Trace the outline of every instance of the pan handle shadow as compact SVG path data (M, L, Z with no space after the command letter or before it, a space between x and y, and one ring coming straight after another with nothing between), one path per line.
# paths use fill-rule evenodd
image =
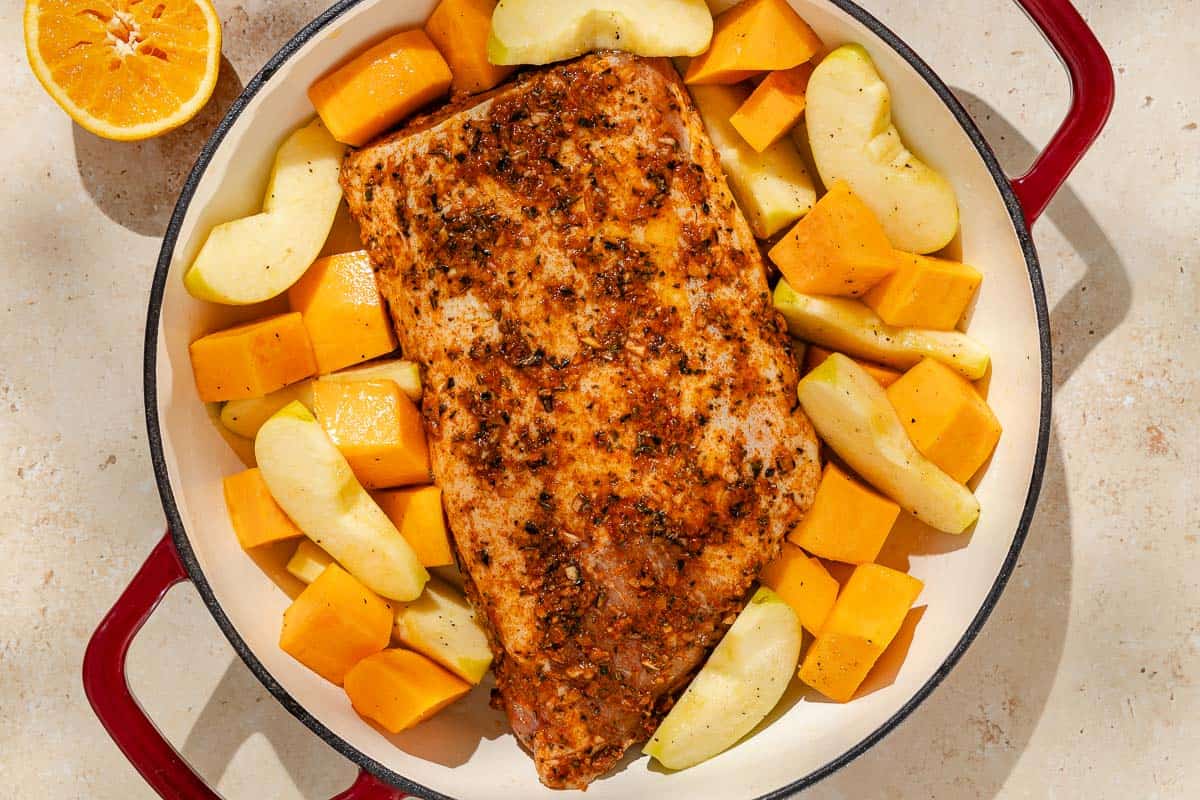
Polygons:
M985 628L950 675L904 725L850 765L813 788L806 796L871 798L933 796L947 790L956 796L991 797L998 796L1031 739L1049 698L1062 657L1069 618L1073 559L1070 501L1060 437L1053 425L1039 506L1014 574ZM1129 276L1114 246L1068 183L1061 188L1045 214L1086 265L1086 270L1059 298L1050 314L1056 392L1068 382L1097 344L1117 329L1132 305ZM1013 172L1033 161L1037 149L1010 123L978 96L961 89L953 90L995 149L999 160Z
M186 761L214 786L225 774L239 749L253 736L262 736L270 743L281 765L307 800L326 800L352 782L355 768L276 703L243 663L236 658L231 661L188 734L181 751ZM453 768L466 762L483 740L507 735L508 729L501 713L488 707L488 695L492 682L487 680L449 709L409 731L388 737L398 748L414 756Z
M308 800L328 800L354 781L357 769L334 751L277 703L242 662L234 657L189 732L181 749L184 759L214 787L224 775L239 750L253 735L265 737L301 795ZM263 797L270 787L262 785Z
M1127 270L1111 241L1068 182L1056 194L1045 214L1074 251L1086 264L1086 270L1061 296L1050 312L1054 370L1054 388L1056 393L1077 370L1090 352L1108 335L1114 332L1130 311L1132 300L1132 289ZM983 99L964 89L954 88L953 92L980 128L1001 162L1012 173L1032 161L1037 151L1029 141Z

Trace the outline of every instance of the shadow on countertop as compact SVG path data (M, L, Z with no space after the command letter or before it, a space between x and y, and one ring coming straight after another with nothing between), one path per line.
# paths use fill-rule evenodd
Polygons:
M113 221L138 234L159 238L164 234L181 188L203 146L244 87L231 63L222 55L217 83L212 97L199 114L183 126L160 137L138 142L122 142L103 139L74 124L73 135L77 168L84 187L101 211Z
M953 672L911 718L846 769L818 784L806 796L874 798L915 796L916 776L940 771L943 785L956 787L954 797L989 798L997 796L1031 740L1048 699L1061 661L1070 612L1073 561L1071 512L1063 452L1057 430L1053 427L1037 513L1006 591L982 631ZM1050 313L1055 393L1070 379L1096 345L1117 328L1130 310L1132 291L1127 271L1110 240L1069 185L1062 187L1044 214L1086 263L1086 272L1064 293ZM953 89L1005 166L1016 172L1032 162L1038 150L1023 135L985 101L966 90ZM1042 253L1044 271L1051 254Z
M356 768L280 707L244 664L236 658L230 662L187 735L180 751L185 761L213 787L220 781L244 743L255 735L267 739L284 769L306 800L325 800L353 783ZM460 701L460 705L402 734L388 736L396 747L413 756L454 768L468 761L481 742L509 734L502 713L489 707L488 696L494 683L488 678Z
M189 732L181 749L182 757L212 786L216 786L243 744L253 736L260 735L267 739L284 769L306 800L325 800L343 790L354 781L356 770L301 723L290 716L274 699L241 661L235 658L229 664ZM271 787L261 786L262 797L270 796Z

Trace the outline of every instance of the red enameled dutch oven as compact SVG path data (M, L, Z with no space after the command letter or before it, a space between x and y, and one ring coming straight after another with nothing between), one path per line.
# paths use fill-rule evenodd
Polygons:
M531 762L500 724L482 689L413 731L389 737L354 715L342 691L300 666L277 648L279 618L289 599L238 547L224 510L219 479L241 467L195 396L186 348L194 337L237 319L236 311L194 301L183 289L181 273L213 223L255 211L273 151L283 137L313 114L304 92L314 79L384 31L422 24L434 0L341 0L297 34L250 82L205 146L185 185L166 233L155 275L146 328L145 404L152 457L169 529L91 639L83 666L85 690L99 718L127 757L160 796L190 800L216 796L160 735L131 694L123 673L129 644L169 587L190 579L238 654L272 694L313 732L362 768L361 778L341 798L394 798L409 794L433 798L562 797L538 784ZM1114 88L1111 67L1100 45L1068 0L1018 0L1065 62L1074 92L1066 119L1027 174L1010 180L954 95L918 56L881 23L848 0L791 0L829 46L853 41L866 46L892 90L894 116L909 145L951 180L959 198L962 228L950 251L983 271L986 278L970 318L970 333L990 349L993 363L989 399L1005 430L997 450L976 488L984 513L972 534L913 553L910 570L925 582L925 611L902 665L890 683L843 705L794 697L748 740L707 762L674 775L648 768L648 759L631 756L588 790L587 800L672 795L694 798L784 797L810 785L854 759L899 724L945 676L983 626L1016 562L1033 513L1046 457L1051 401L1051 355L1047 307L1030 227L1100 131L1112 107Z

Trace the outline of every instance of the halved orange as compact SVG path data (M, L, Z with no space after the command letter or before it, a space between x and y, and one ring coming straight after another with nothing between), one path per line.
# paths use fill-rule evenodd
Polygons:
M186 123L205 105L214 90L219 68L221 41L220 21L209 0L26 0L24 30L27 55L33 71L51 96L77 124L102 137L120 140L138 140L161 134Z

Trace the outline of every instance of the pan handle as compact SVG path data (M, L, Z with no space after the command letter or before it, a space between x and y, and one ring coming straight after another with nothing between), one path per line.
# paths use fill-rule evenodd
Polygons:
M407 796L406 794L375 777L364 769L360 771L355 783L342 793L336 796L333 800L401 800Z
M1099 41L1069 0L1017 0L1065 65L1070 77L1072 96L1070 107L1061 125L1026 174L1011 180L1015 193L1023 209L1027 226L1034 223L1102 130L1113 107L1115 86L1111 63Z
M168 531L158 543L94 633L87 647L83 663L83 686L92 708L112 739L155 792L167 800L219 800L218 796L191 768L164 738L136 701L126 680L125 665L129 648L133 640L170 588L189 578ZM333 800L400 800L405 794L362 771L354 784Z

